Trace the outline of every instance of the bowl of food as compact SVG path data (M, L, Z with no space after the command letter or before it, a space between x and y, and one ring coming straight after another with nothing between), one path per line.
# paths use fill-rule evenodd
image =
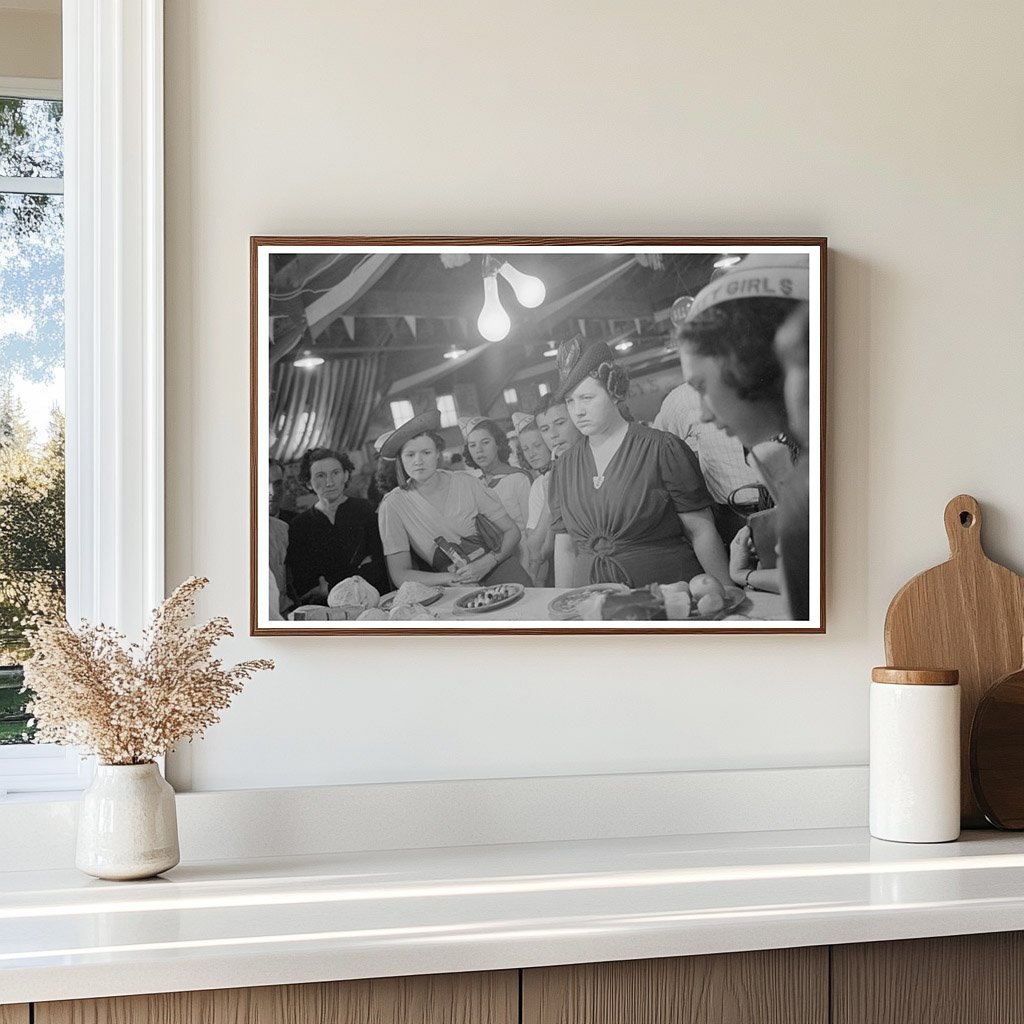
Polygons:
M619 583L598 583L569 590L555 597L548 605L548 611L551 619L560 620L577 620L582 618L596 594L626 593L630 590L626 585Z
M746 601L746 594L742 588L735 586L725 586L717 579L709 574L700 574L689 581L670 584L652 584L649 590L664 606L667 619L677 621L716 621L735 612Z
M455 610L468 613L481 613L488 612L511 605L520 599L525 594L525 588L522 584L514 583L506 583L479 588L457 599L454 603Z

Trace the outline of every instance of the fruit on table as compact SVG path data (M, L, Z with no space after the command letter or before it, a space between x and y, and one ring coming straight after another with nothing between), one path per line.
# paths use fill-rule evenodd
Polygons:
M665 608L667 618L671 620L682 620L688 618L691 613L691 594L688 584L684 582L660 585L660 592Z
M715 614L722 611L725 606L725 599L723 595L712 593L707 593L698 599L697 604L697 610L700 615L707 616Z
M693 599L698 601L706 595L716 595L720 597L724 596L724 588L720 581L710 574L705 573L693 577L689 583L690 592Z

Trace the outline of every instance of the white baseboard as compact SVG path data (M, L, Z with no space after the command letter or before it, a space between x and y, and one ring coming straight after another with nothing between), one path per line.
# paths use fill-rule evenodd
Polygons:
M185 861L273 857L353 851L627 837L866 826L867 820L867 766L826 767L452 781L179 794L177 799L182 856ZM0 871L73 867L77 801L0 804Z

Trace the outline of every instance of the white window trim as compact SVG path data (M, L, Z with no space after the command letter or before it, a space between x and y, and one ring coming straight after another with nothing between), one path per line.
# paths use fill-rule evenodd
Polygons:
M63 92L65 131L65 286L66 370L67 600L70 621L83 617L113 625L129 635L138 636L151 609L164 597L163 144L163 0L63 0L63 89L56 83L56 98ZM0 792L54 792L82 788L91 776L92 763L57 747L0 749ZM46 99L36 88L42 80L5 80Z
M63 178L27 177L8 177L0 176L0 192L36 195L43 194L64 194ZM4 94L0 90L0 95Z
M62 81L57 79L0 76L0 96L30 99L61 100L63 95Z

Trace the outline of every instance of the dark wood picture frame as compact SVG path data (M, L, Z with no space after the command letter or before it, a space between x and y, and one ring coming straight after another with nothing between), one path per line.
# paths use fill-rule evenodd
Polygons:
M254 636L420 635L661 634L743 635L824 633L826 628L826 525L825 521L827 330L827 238L819 237L657 237L325 236L271 236L253 236L250 240L250 633ZM660 622L567 622L523 621L477 616L429 622L298 622L274 620L269 616L267 539L259 524L268 521L268 471L270 419L270 355L272 318L268 285L270 255L331 255L325 249L344 254L393 253L397 255L462 254L478 258L489 250L509 256L519 254L624 252L635 256L745 254L757 252L807 252L809 268L810 402L808 461L810 468L810 614L806 621L745 620ZM300 300L284 315L272 315L301 325L304 314ZM360 293L365 305L372 305L372 287ZM382 406L389 394L383 391L376 396ZM408 319L397 309L394 320Z

